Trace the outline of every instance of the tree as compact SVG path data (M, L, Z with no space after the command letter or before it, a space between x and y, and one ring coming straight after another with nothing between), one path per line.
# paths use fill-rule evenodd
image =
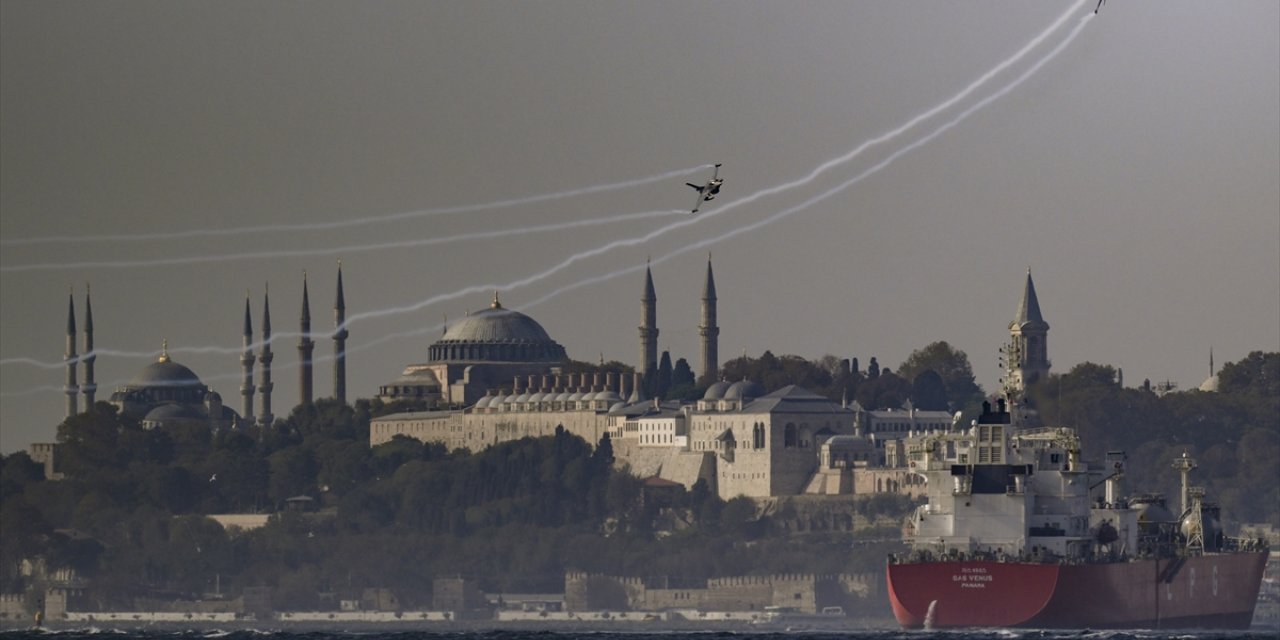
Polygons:
M914 407L921 410L932 411L945 411L949 409L946 387L941 376L935 370L929 369L917 374L912 382L911 399Z
M856 399L861 406L868 409L901 408L911 393L911 383L893 373L889 372L882 374L863 383L858 387Z
M983 391L977 383L967 355L962 351L955 349L945 341L937 341L916 350L898 367L897 374L903 378L914 382L917 377L926 371L935 371L940 377L951 408L959 409L982 401L984 395Z
M664 397L672 385L673 365L669 351L663 350L658 367L656 371L653 386L651 390L651 395L659 398Z
M1254 351L1241 361L1224 365L1219 375L1219 391L1223 393L1241 393L1273 398L1280 398L1280 353L1274 352L1268 353Z
M678 389L684 387L692 387L695 383L695 376L688 362L685 358L679 358L675 364L672 373L671 385L673 389Z
M867 378L873 380L879 377L881 373L881 368L877 361L876 357L872 357L870 360L867 371Z

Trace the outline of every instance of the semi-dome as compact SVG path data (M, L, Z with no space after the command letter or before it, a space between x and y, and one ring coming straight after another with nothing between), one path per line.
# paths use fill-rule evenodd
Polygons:
M523 313L502 307L496 295L489 308L467 315L447 329L443 337L431 346L430 355L431 361L559 362L567 358L564 348L553 340L539 323Z
M150 410L143 418L143 423L161 423L177 419L188 420L202 420L206 418L190 407L174 403L162 404Z

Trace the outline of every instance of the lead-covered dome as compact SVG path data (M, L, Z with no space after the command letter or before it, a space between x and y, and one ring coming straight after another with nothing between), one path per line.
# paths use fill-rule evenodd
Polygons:
M198 387L203 384L193 371L185 366L170 360L166 352L158 361L145 366L132 380L128 386L137 388L152 387Z
M560 362L567 358L564 348L553 340L539 323L523 313L502 307L496 294L490 308L466 316L447 329L443 337L430 347L430 361L549 362Z

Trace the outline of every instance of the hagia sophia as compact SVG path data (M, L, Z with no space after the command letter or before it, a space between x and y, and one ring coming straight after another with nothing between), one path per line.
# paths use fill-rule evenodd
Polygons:
M945 411L871 409L831 400L794 385L770 391L751 381L719 379L715 275L709 259L701 299L700 348L701 398L692 403L645 397L645 381L658 367L657 297L651 270L646 269L642 292L639 361L632 373L569 373L567 352L534 318L503 306L496 292L487 308L456 320L427 350L425 362L407 364L401 374L378 387L378 397L386 402L407 401L427 409L375 417L370 424L370 447L402 436L476 452L499 442L554 434L559 427L594 444L608 436L617 462L638 477L690 487L700 481L722 498L919 492L922 488L904 466L900 440L913 432L951 429L955 418ZM233 410L191 370L169 358L167 344L160 357L110 396L110 402L148 428L163 428L181 423L207 424L213 430L273 424L271 366L273 359L269 295L264 294L260 342L255 343L248 299L245 303L240 411ZM1048 375L1047 324L1043 319L1029 272L1006 348L1021 355L1010 382L1021 386ZM85 294L84 358L77 354L74 300L69 306L67 333L67 416L76 414L79 394L90 407L95 397L92 308ZM298 349L300 404L313 401L313 352L309 295L304 277ZM345 403L345 300L339 263L334 309L333 397ZM84 364L85 381L77 385L77 364ZM51 446L38 445L42 456L51 455Z

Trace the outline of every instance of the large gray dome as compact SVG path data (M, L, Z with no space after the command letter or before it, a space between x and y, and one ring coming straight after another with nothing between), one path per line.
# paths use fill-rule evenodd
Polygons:
M498 306L486 309L466 316L448 329L440 342L456 341L461 342L491 342L506 341L551 342L552 340L540 324L525 314Z
M567 358L564 348L553 340L539 323L523 313L503 308L496 296L489 308L466 316L447 329L443 337L431 346L429 358L432 362L451 361L531 362L559 362Z
M199 387L203 385L194 372L185 366L170 360L166 354L161 356L160 360L147 366L134 377L129 386L138 388L151 387Z

